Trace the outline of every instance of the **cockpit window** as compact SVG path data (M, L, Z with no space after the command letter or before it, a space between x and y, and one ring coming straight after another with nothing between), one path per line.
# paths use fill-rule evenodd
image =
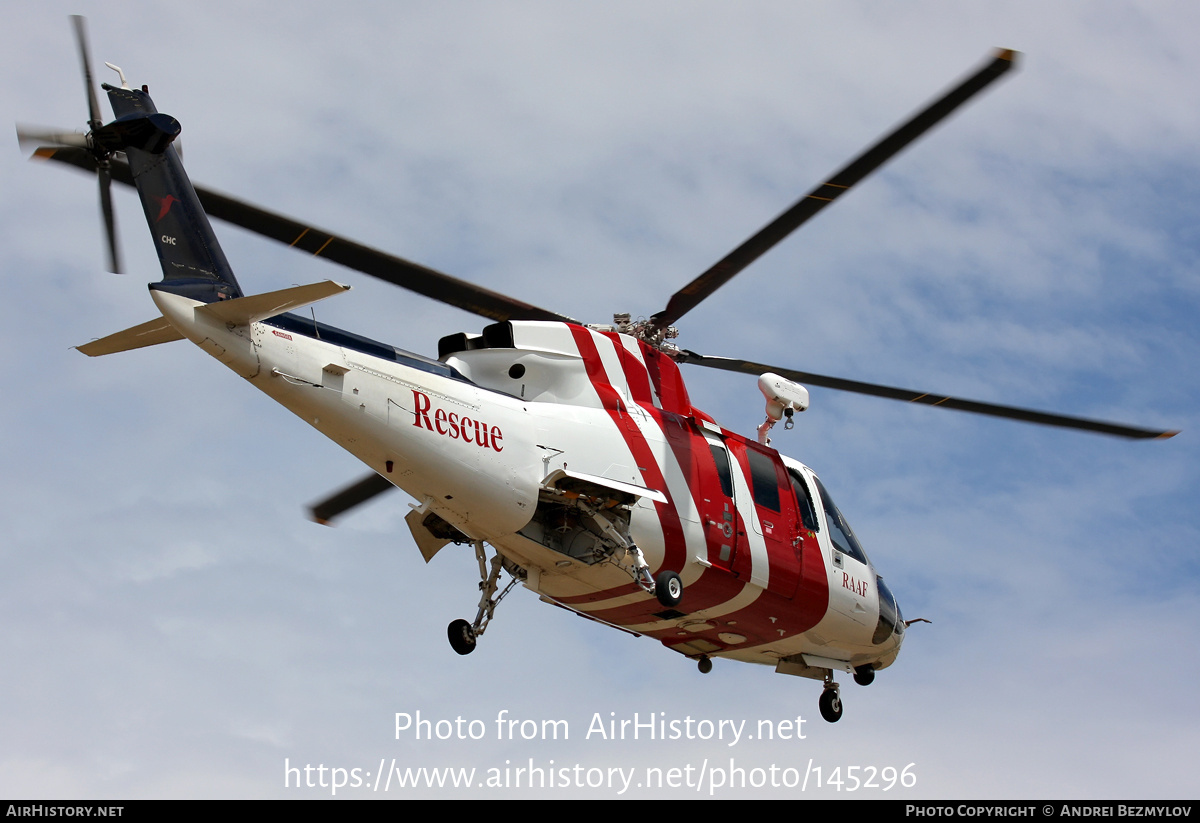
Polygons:
M863 563L868 564L866 555L849 525L833 502L831 497L819 479L815 479L829 527L830 538L837 549Z
M789 474L804 528L813 532L819 532L820 530L811 494L808 485L800 475L793 469L788 469Z
M872 638L872 643L878 646L894 634L903 634L905 627L898 603L881 577L877 577L877 584L879 595L879 620Z

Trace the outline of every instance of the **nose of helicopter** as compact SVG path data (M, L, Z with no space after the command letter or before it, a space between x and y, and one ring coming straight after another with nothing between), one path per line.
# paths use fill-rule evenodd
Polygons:
M877 576L879 608L879 617L872 641L885 655L882 662L885 666L890 664L898 654L906 628L898 602L882 578Z

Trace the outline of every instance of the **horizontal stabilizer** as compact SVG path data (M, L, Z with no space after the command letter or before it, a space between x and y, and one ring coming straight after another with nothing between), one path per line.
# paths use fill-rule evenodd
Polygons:
M77 347L80 352L93 357L150 346L182 339L183 337L163 316Z
M196 307L196 312L205 314L226 323L238 326L264 320L347 291L350 286L328 280L322 282L205 304Z

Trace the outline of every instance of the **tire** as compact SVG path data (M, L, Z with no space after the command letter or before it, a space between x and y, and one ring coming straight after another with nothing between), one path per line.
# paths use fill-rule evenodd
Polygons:
M712 661L709 657L705 656L698 659L698 669L703 674L707 674L711 672L713 667Z
M875 678L875 670L868 665L855 668L854 679L856 683L862 686L867 686L871 684Z
M683 584L678 574L671 571L662 571L655 582L655 595L661 605L670 608L676 606L681 602L683 591Z
M833 689L827 689L822 694L819 700L819 707L822 717L828 722L833 723L839 721L842 715L843 709L838 692Z
M454 651L460 655L470 654L476 647L476 639L470 623L462 619L458 619L449 624L447 632L449 642Z

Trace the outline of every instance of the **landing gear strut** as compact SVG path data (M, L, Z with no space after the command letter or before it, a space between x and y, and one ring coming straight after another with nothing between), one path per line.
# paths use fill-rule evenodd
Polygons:
M662 571L655 579L641 550L628 534L628 520L615 519L613 511L599 509L586 505L579 506L590 518L603 536L608 560L631 576L639 587L648 594L653 594L665 608L674 608L682 601L683 585L678 573L671 571Z
M831 723L836 722L842 717L843 707L840 698L840 689L837 683L833 681L833 674L830 670L825 679L825 688L819 700L819 707L822 718Z
M508 569L513 579L497 594L500 571L504 568L504 558L498 551L491 560L489 573L485 549L482 541L474 541L475 552L479 567L481 579L479 586L481 593L477 614L474 623L469 623L464 619L459 619L450 623L447 630L448 639L453 650L460 655L467 655L476 648L477 640L485 631L498 604L519 581L519 569L514 572L515 567Z

